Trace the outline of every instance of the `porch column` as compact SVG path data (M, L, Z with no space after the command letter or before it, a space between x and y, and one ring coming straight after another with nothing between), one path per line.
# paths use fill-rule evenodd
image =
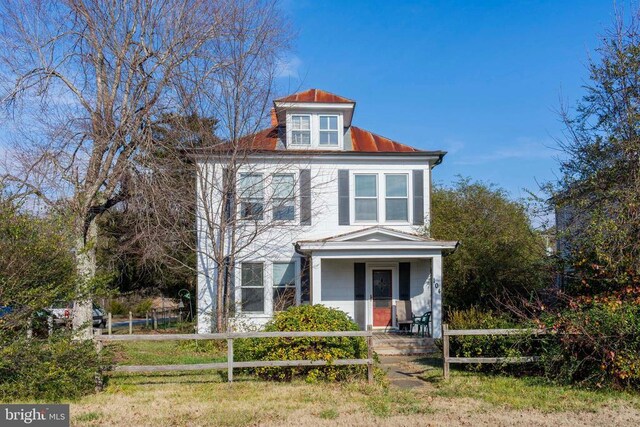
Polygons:
M321 273L322 257L312 256L311 261L312 266L311 271L311 303L312 305L321 303Z
M431 258L431 268L432 272L431 279L431 298L432 296L431 307L432 312L431 321L432 322L431 329L433 338L442 338L442 255L437 255Z

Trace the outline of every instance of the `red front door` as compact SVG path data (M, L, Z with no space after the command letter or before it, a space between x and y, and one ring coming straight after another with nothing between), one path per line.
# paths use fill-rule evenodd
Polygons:
M372 273L373 295L373 326L392 326L392 271L387 269L385 270L373 270Z

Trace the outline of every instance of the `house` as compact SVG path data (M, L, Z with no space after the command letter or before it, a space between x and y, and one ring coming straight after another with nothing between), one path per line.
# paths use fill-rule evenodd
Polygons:
M352 125L356 105L355 101L317 89L312 89L275 100L270 127L248 138L241 156L235 155L236 173L229 178L229 154L213 156L196 156L198 171L198 331L203 334L211 330L218 286L228 287L239 320L260 326L270 319L275 312L294 304L322 304L342 310L363 328L393 329L397 327L396 307L399 301L411 301L411 310L418 315L431 310L433 337L440 337L442 314L442 255L455 249L457 242L433 240L423 233L429 224L432 169L442 162L445 152L418 150ZM236 251L230 266L213 261L212 250L231 245L230 239L234 239ZM207 223L208 218L226 215L234 224L233 231L226 230L219 236L220 228ZM215 280L217 268L230 268L229 280ZM231 196L228 188L235 188Z

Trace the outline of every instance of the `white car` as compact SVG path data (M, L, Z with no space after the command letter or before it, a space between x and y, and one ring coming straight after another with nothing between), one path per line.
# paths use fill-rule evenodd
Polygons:
M49 308L52 314L55 325L63 325L71 321L75 302L58 302L53 304L53 306ZM94 327L104 327L106 323L105 312L99 306L94 303L93 306L93 310L92 323Z

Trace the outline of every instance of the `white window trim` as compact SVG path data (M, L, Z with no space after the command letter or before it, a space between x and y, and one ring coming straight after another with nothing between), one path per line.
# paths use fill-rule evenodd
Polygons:
M278 286L275 286L273 276L273 264L287 264L294 263L294 279L295 283L294 286L286 286L289 287L295 287L295 306L301 305L301 259L298 257L294 257L293 259L285 260L275 260L270 263L271 265L270 275L271 281L271 297L270 295L271 313L276 313L276 312L273 306L273 290Z
M267 211L265 196L267 195L268 187L270 183L269 175L261 171L252 171L238 171L238 178L236 186L237 194L237 218L242 221L248 222L263 223L266 221ZM262 219L256 219L248 217L243 217L242 212L242 202L243 198L241 193L239 192L242 175L258 175L261 177L262 187Z
M272 222L279 224L285 224L300 223L298 203L299 197L298 191L300 175L300 171L277 171L269 175L270 193L270 205L267 210L270 212ZM292 196L294 212L293 219L280 219L276 220L274 217L275 197L275 189L273 183L273 177L276 175L289 175L293 176L293 192ZM264 214L262 218L265 218Z
M287 115L287 137L288 141L291 141L291 145L301 147L309 147L313 145L314 126L313 125L313 115L306 113L292 113L289 115ZM309 119L309 144L298 143L294 143L293 138L293 131L307 131L300 129L293 129L293 116L306 117Z
M270 276L268 273L267 263L261 260L246 260L239 263L238 271L235 277L240 279L240 284L236 296L239 303L237 306L239 312L255 315L264 315L268 313L267 293L265 284ZM245 311L243 308L242 291L244 288L251 289L263 289L263 311ZM256 286L245 286L242 280L242 264L262 264L262 287Z
M318 145L321 147L340 147L340 115L336 114L318 114ZM322 144L320 136L322 132L335 132L337 135L337 140L336 144ZM336 129L321 129L321 119L324 117L336 117Z
M389 172L383 174L384 188L385 191L382 203L383 207L384 215L384 222L391 224L409 224L411 219L411 215L410 188L410 182L411 180L408 173L396 172ZM407 203L407 220L387 220L386 203L386 198L393 199L406 199ZM406 197L390 196L389 198L386 194L386 182L387 176L391 175L404 176L406 181L406 188L407 192Z
M397 225L411 225L413 214L413 184L412 175L401 170L397 171L381 172L378 170L363 169L361 170L350 170L349 177L349 198L350 224L365 225L378 225L382 224ZM378 211L378 221L370 221L356 220L355 215L355 175L377 175L378 199L377 207ZM408 185L408 221L386 221L386 208L385 204L386 194L386 181L385 174L397 175L406 174Z
M376 224L380 222L380 213L381 215L380 206L380 182L379 173L373 172L363 172L358 171L353 173L353 177L352 181L353 183L352 197L353 203L353 222L360 224ZM356 199L365 199L369 200L376 199L376 221L368 220L358 220L356 217ZM374 176L376 185L376 194L375 198L370 196L366 197L356 197L356 176L364 176Z
M286 119L286 145L294 149L333 150L342 150L344 146L344 117L341 111L328 110L316 111L311 112L307 110L301 111L292 110L287 112ZM311 140L311 144L294 144L292 136L292 116L310 116ZM320 116L337 116L338 145L333 145L325 144L319 145L320 133Z

